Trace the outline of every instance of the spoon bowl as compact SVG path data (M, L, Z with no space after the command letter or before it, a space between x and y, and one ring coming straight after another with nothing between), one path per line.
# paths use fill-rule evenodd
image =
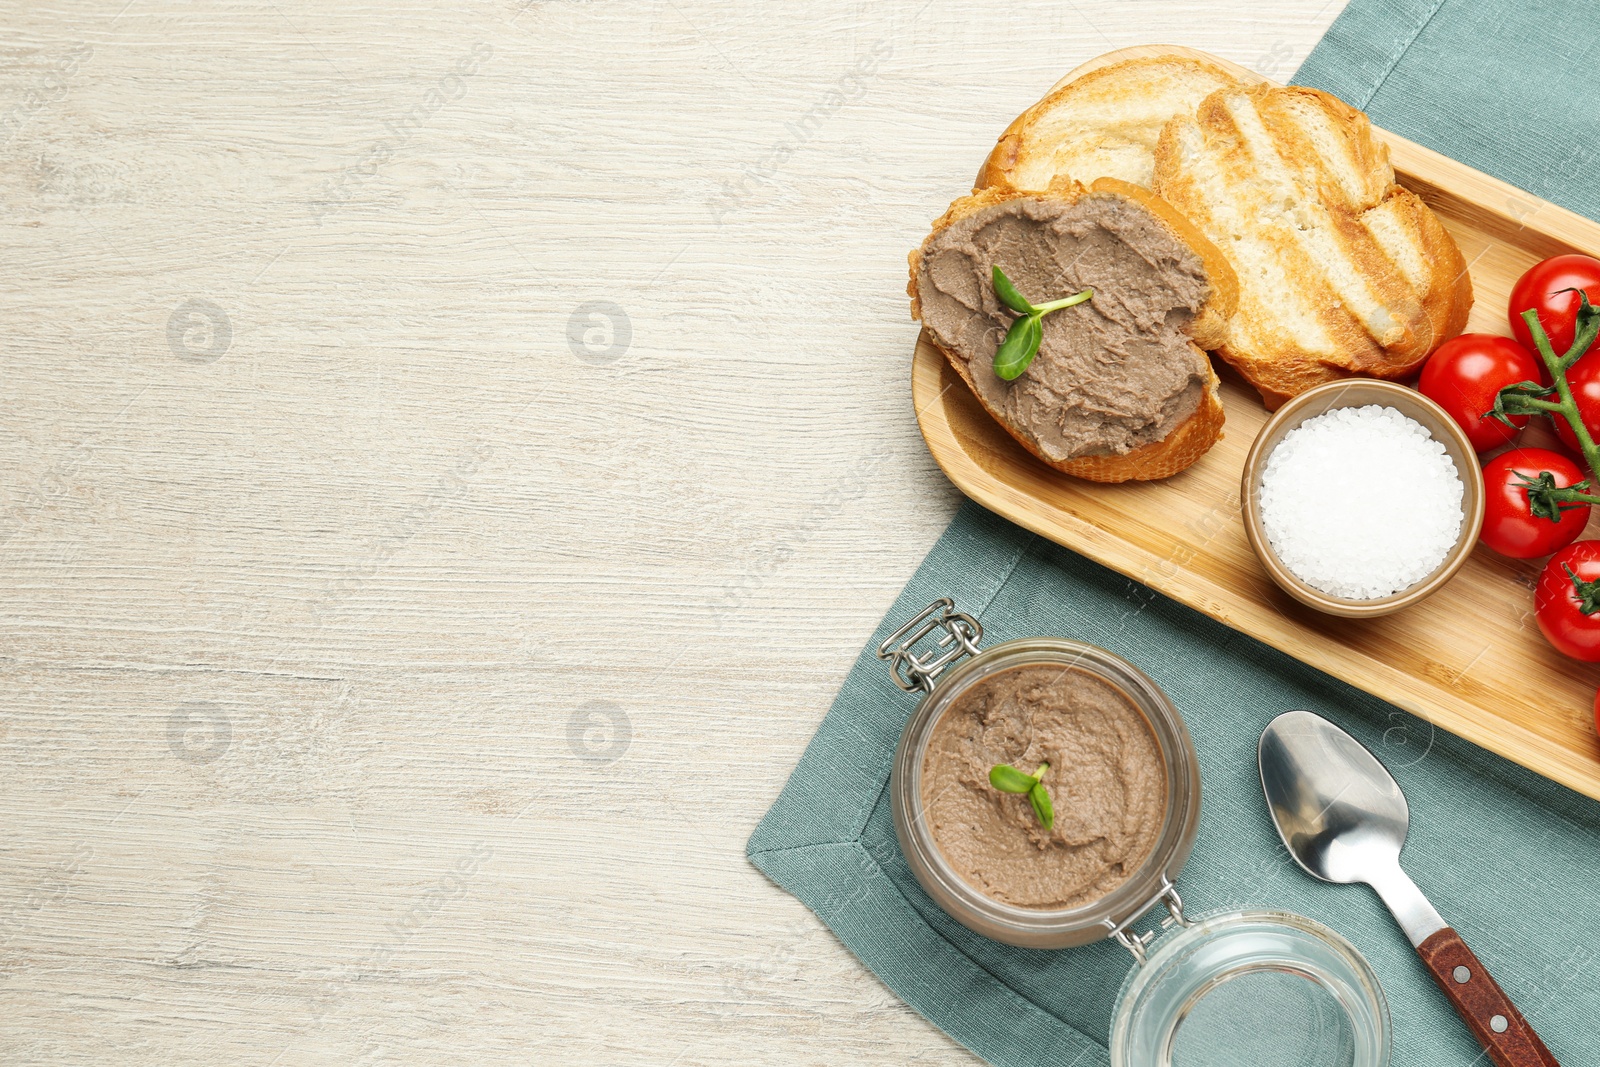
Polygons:
M1380 762L1353 737L1310 712L1296 711L1280 715L1265 730L1258 746L1258 762L1271 816L1292 857L1308 873L1327 882L1345 883L1366 881L1371 870L1397 864L1408 832L1409 810L1402 790Z

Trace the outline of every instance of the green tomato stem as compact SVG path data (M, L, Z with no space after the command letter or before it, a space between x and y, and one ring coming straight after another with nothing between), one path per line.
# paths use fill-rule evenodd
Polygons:
M1569 369L1586 353L1600 331L1600 315L1589 315L1575 332L1573 344L1561 359L1561 368L1564 372ZM1586 293L1581 299L1583 304L1587 305ZM1524 321L1527 322L1526 315L1533 312L1524 312Z
M1555 414L1564 414L1566 409L1561 403L1542 400L1534 397L1523 397L1518 403L1525 410L1519 413L1540 412Z
M1527 309L1522 315L1541 358L1549 372L1559 400L1557 404L1525 396L1521 401L1535 410L1543 410L1562 415L1572 430L1591 472L1600 472L1600 450L1581 418L1566 372L1587 350L1600 330L1600 319L1591 316L1575 337L1572 348L1562 357L1556 356L1534 309Z
M1553 471L1541 471L1537 477L1518 476L1518 483L1527 496L1530 515L1558 523L1565 512L1600 503L1600 498L1586 491L1591 483L1586 480L1567 487L1555 486Z
M1579 610L1585 615L1593 615L1600 611L1600 580L1594 581L1588 581L1578 578L1569 565L1563 564L1563 569L1573 584L1575 596L1579 601Z

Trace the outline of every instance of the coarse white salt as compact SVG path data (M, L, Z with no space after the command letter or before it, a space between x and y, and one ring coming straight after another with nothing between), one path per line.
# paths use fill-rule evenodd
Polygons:
M1446 558L1462 531L1465 488L1453 459L1424 426L1390 406L1336 408L1309 419L1285 435L1269 455L1259 484L1259 515L1273 550L1282 564L1303 581L1322 592L1349 599L1374 599L1400 592L1428 577Z

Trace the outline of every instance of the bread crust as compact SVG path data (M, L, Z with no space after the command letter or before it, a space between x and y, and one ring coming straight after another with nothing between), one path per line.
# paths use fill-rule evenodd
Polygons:
M925 337L946 359L991 417L1028 451L1042 462L1060 472L1089 481L1109 483L1163 479L1179 473L1195 463L1222 437L1225 415L1220 393L1220 382L1213 369L1197 410L1165 438L1122 455L1108 454L1082 456L1064 461L1051 460L1026 438L1012 430L1001 414L985 401L962 361L925 333Z
M1154 194L1114 179L1099 179L1089 189L1069 178L1057 177L1046 192L1027 192L1005 185L982 188L953 202L934 224L929 236L908 256L910 276L907 287L913 319L922 320L917 281L924 255L933 240L953 223L987 207L1017 198L1036 197L1072 202L1089 193L1120 196L1139 204L1200 256L1212 291L1191 325L1191 348L1207 368L1209 376L1198 409L1163 439L1122 454L1097 454L1056 461L1046 457L1034 443L1008 423L1003 412L990 405L968 371L966 361L948 350L925 331L924 336L941 353L993 419L1034 456L1058 471L1087 480L1109 483L1167 478L1191 466L1221 438L1224 420L1219 381L1204 350L1193 339L1196 328L1216 329L1229 320L1238 294L1237 278L1221 252L1180 214Z
M1465 328L1475 298L1468 264L1458 245L1445 229L1438 217L1416 194L1397 185L1390 196L1395 202L1413 215L1416 236L1430 267L1424 305L1428 315L1431 336L1417 368L1440 343L1459 335Z
M1071 114L1076 103L1085 98L1128 101L1132 104L1121 121L1109 117L1092 132L1080 131L1079 139L1106 145L1119 144L1133 156L1148 155L1167 116L1163 114L1148 133L1149 120L1136 112L1153 83L1164 81L1172 87L1173 107L1190 108L1214 88L1238 84L1235 77L1220 67L1191 57L1164 55L1129 59L1092 70L1054 89L1016 118L1001 135L979 171L974 188L1007 187L1040 191L1019 181L1019 171L1036 159L1029 147L1057 149L1060 140L1042 134L1040 128L1060 114ZM1054 179L1063 173L1052 158L1046 165ZM1135 147L1142 136L1150 138L1144 148ZM1104 175L1068 174L1090 180ZM1076 146L1078 151L1093 150L1092 144ZM1149 170L1149 163L1146 157L1138 169ZM1191 83L1196 87L1185 93L1180 87Z

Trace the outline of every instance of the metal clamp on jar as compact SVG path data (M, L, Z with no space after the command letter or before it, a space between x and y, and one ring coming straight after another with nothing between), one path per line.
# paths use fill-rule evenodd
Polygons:
M909 868L927 894L957 921L979 933L1007 944L1040 949L1068 948L1111 937L1136 960L1117 1000L1111 1031L1111 1061L1119 1067L1178 1064L1295 1063L1310 1067L1383 1067L1389 1059L1389 1016L1379 983L1363 957L1342 936L1304 917L1282 911L1232 910L1188 918L1175 885L1193 847L1199 826L1201 782L1198 760L1187 727L1173 704L1152 680L1124 659L1098 647L1062 638L1020 638L981 650L982 626L945 597L929 605L888 637L877 650L900 689L926 694L904 728L894 757L890 787L894 826ZM962 877L938 844L922 788L929 744L942 717L973 687L1013 668L1035 666L1079 671L1116 689L1145 719L1159 749L1167 786L1161 824L1144 862L1101 896L1063 909L1024 907L1003 901ZM1166 910L1159 924L1140 933L1139 920L1160 905ZM1070 775L1070 766L1050 773Z

